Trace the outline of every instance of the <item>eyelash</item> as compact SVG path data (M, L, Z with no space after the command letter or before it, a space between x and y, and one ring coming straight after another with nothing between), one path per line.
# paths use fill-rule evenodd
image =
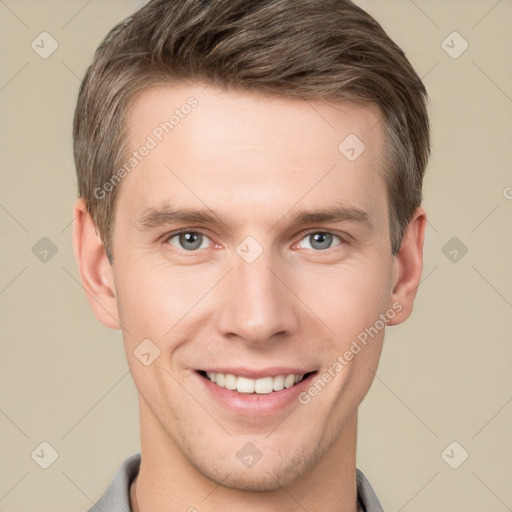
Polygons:
M193 256L199 253L200 249L190 250L180 249L176 247L172 246L169 242L172 238L176 237L184 233L200 234L209 239L213 242L209 236L205 233L199 230L187 229L183 229L181 230L175 231L164 236L164 243L170 245L175 249L181 254L185 254L188 256ZM326 253L335 248L341 245L347 245L348 241L345 237L332 231L320 230L312 230L306 233L300 238L299 242L312 235L319 233L324 234L328 234L332 235L340 240L339 244L324 250L320 250L310 249L317 253Z

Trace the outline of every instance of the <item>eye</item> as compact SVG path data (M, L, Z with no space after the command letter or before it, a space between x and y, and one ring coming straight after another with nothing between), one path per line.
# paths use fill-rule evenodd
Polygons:
M207 242L211 242L209 238L202 233L193 231L182 231L177 233L171 234L166 240L169 244L179 249L183 249L187 251L194 251L197 249L207 248L209 246Z
M317 231L317 232L310 233L299 242L299 247L308 249L321 250L325 250L331 248L331 245L334 239L338 239L341 243L343 241L339 236L332 233L328 232ZM305 247L300 245L305 240L307 244Z

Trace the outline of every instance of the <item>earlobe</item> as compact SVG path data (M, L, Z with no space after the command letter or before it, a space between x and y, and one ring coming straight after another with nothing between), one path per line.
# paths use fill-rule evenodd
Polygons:
M101 239L83 198L79 198L74 204L73 247L83 286L92 309L97 319L105 326L114 329L120 329L119 317L115 289L113 272Z
M423 266L423 249L426 224L426 214L424 209L419 206L414 213L408 225L403 237L401 247L394 263L394 286L390 300L390 308L394 304L398 304L402 307L397 315L392 319L388 321L388 325L396 325L401 323L409 317L412 311L414 302L421 277Z

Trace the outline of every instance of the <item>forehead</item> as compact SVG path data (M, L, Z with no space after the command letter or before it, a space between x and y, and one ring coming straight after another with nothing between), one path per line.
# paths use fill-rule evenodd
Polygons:
M248 92L236 92L198 85L182 84L165 87L154 87L141 92L132 104L128 117L128 140L129 154L138 153L136 165L124 180L122 196L139 212L163 202L173 202L228 209L237 206L248 215L255 213L251 208L280 208L285 210L300 202L305 206L314 206L318 203L344 202L351 206L364 207L375 216L385 207L385 186L381 177L384 151L382 117L378 107L345 102L336 104L324 100L306 101Z

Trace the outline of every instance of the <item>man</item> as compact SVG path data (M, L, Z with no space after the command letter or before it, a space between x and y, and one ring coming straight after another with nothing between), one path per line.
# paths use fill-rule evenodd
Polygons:
M141 453L128 458L92 511L298 511L375 512L383 510L370 484L356 465L357 411L376 374L386 326L398 325L410 315L421 275L426 213L421 207L423 177L430 150L426 90L407 59L373 18L347 0L154 0L112 30L98 50L82 84L75 115L74 138L80 197L75 204L74 247L82 280L95 316L107 327L122 330L127 360L139 394Z

